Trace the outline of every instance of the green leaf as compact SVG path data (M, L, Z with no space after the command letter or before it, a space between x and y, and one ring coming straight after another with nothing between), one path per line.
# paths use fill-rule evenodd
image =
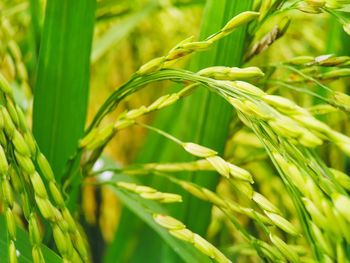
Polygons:
M75 151L78 139L83 135L86 113L89 84L89 66L94 20L95 0L48 0L47 4L37 72L37 81L34 92L33 127L35 137L42 151L47 157L52 166L57 178L60 179L67 160Z
M16 249L19 251L20 255L17 262L22 263L33 262L32 260L31 247L29 239L27 232L20 228L17 228L17 239L15 243L16 245ZM0 256L1 262L8 262L8 247L9 241L7 235L6 224L4 216L0 216ZM55 263L61 263L62 259L54 252L44 245L41 245L42 251L46 262Z
M41 25L42 13L41 6L39 0L30 0L30 7L31 19L31 23L33 42L33 47L34 59L36 63L36 61L39 49L40 38L41 32Z

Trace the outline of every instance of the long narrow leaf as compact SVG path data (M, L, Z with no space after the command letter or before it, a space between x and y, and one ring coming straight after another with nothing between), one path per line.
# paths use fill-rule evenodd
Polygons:
M33 126L34 134L42 150L48 158L58 179L60 178L67 159L74 153L78 140L83 133L85 122L89 83L89 66L94 18L95 0L49 0L47 3L45 19L38 64L37 81L34 92Z

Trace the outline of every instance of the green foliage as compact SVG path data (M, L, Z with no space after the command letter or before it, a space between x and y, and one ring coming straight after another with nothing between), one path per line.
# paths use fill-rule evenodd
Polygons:
M45 19L41 42L36 83L34 90L33 125L34 133L42 150L52 165L58 180L60 180L67 161L75 151L78 139L82 136L84 130L86 115L89 84L89 64L94 20L95 0L87 1L48 1L46 9Z

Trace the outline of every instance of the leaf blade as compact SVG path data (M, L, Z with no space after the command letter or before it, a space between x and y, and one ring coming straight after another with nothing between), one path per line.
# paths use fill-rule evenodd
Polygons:
M89 83L89 61L91 48L94 19L95 0L80 1L65 1L49 0L47 5L37 72L37 81L34 92L33 123L33 131L41 150L47 157L58 179L60 179L64 167L67 160L75 151L78 139L82 136L85 123Z

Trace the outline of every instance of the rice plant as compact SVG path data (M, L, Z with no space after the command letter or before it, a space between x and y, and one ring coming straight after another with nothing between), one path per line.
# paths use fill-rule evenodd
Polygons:
M0 5L0 262L219 262L350 262L350 177L349 97L350 55L347 46L350 42L350 2L346 0L188 0L169 1L49 0L1 0Z

